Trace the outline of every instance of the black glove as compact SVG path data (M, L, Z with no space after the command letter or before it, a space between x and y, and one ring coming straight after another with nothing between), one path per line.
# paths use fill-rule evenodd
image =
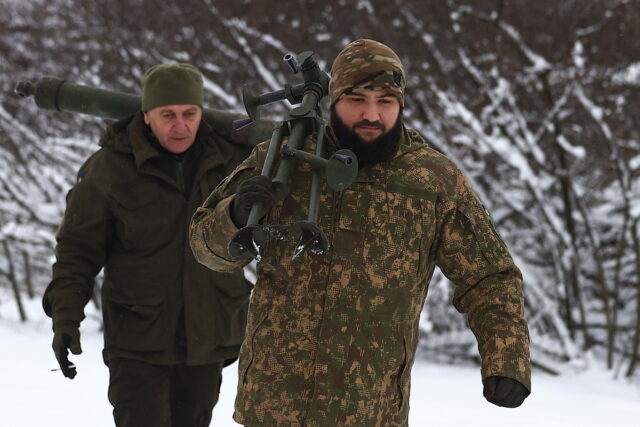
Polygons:
M76 376L77 372L74 364L70 362L68 358L69 350L74 354L78 355L82 353L80 342L80 338L79 325L74 322L63 322L54 324L54 335L52 347L62 372L65 377L72 379Z
M484 389L483 392L484 397L490 402L498 406L513 408L520 406L528 395L530 394L529 390L521 383L511 378L500 376L490 376L483 380Z
M243 182L239 187L232 204L231 209L231 219L238 228L244 227L247 223L251 209L254 203L262 203L262 209L261 216L268 211L277 200L273 189L271 179L266 176L255 176Z

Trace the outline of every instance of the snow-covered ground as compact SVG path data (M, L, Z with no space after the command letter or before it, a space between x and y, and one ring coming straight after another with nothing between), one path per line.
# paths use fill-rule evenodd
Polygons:
M470 366L444 366L418 361L413 368L410 421L412 427L433 426L440 427L481 426L548 427L640 427L640 385L613 379L611 373L594 368L579 374L571 374L555 377L536 371L533 378L533 393L519 409L497 408L483 399L478 369ZM40 315L38 301L28 302L28 311L34 320L21 324L5 298L0 307L0 427L102 427L113 426L110 404L107 399L108 372L101 359L102 338L96 322L89 319L82 324L82 355L70 357L79 369L75 380L68 380L58 371L50 371L58 366L50 347L51 337L49 322ZM214 410L212 426L237 426L231 418L235 393L237 363L225 370L220 402Z

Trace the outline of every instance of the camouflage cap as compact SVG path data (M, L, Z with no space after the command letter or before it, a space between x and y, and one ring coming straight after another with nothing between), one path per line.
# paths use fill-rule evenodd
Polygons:
M402 62L394 51L387 46L377 41L366 39L359 39L346 46L339 54L333 63L331 70L331 78L329 86L329 93L331 105L338 101L344 93L357 93L364 90L389 89L398 99L401 105L404 106L404 91L406 83Z
M168 105L189 104L203 106L203 80L200 72L194 65L183 63L177 63L173 64L158 64L149 69L144 75L142 79L142 85L143 89L141 111L147 111L157 107Z

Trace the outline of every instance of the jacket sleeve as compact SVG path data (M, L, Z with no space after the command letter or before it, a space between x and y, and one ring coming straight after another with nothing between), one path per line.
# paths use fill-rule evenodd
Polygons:
M524 315L524 301L521 273L510 255L506 246L496 231L485 209L478 199L466 178L459 172L457 179L455 196L441 204L442 219L436 261L441 270L455 285L453 303L456 309L467 316L470 327L476 337L482 362L482 379L491 376L506 376L514 379L531 389L528 327Z
M265 144L261 144L254 149L251 155L244 161L226 178L220 184L205 201L202 207L198 208L192 218L190 226L190 243L194 256L198 262L215 271L222 272L231 272L248 264L251 260L245 259L234 259L227 250L228 243L238 230L231 218L229 209L237 189L242 182L251 177L260 174Z
M91 175L91 168L87 165L91 160L80 168L77 182L67 195L67 204L63 219L56 234L57 245L55 249L56 261L53 266L52 280L47 288L43 297L43 306L46 314L53 318L54 325L61 322L79 322L84 319L84 307L91 298L95 277L104 264L113 222L106 198L96 184L98 178Z

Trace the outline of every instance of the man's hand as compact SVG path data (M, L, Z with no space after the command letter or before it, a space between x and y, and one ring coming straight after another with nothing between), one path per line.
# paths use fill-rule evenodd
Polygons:
M513 408L520 406L524 400L530 393L524 385L513 379L501 376L491 376L483 380L484 389L483 392L484 397L490 402L498 406Z
M277 200L272 186L271 179L266 176L255 176L243 182L239 187L232 204L231 209L231 218L237 227L244 227L247 223L252 206L256 203L261 203L262 214L266 213Z
M82 353L80 342L80 337L79 326L73 322L66 322L64 323L58 323L54 325L54 335L52 347L62 372L65 377L72 379L76 376L77 372L74 364L70 362L68 358L69 350L74 354L78 355Z

